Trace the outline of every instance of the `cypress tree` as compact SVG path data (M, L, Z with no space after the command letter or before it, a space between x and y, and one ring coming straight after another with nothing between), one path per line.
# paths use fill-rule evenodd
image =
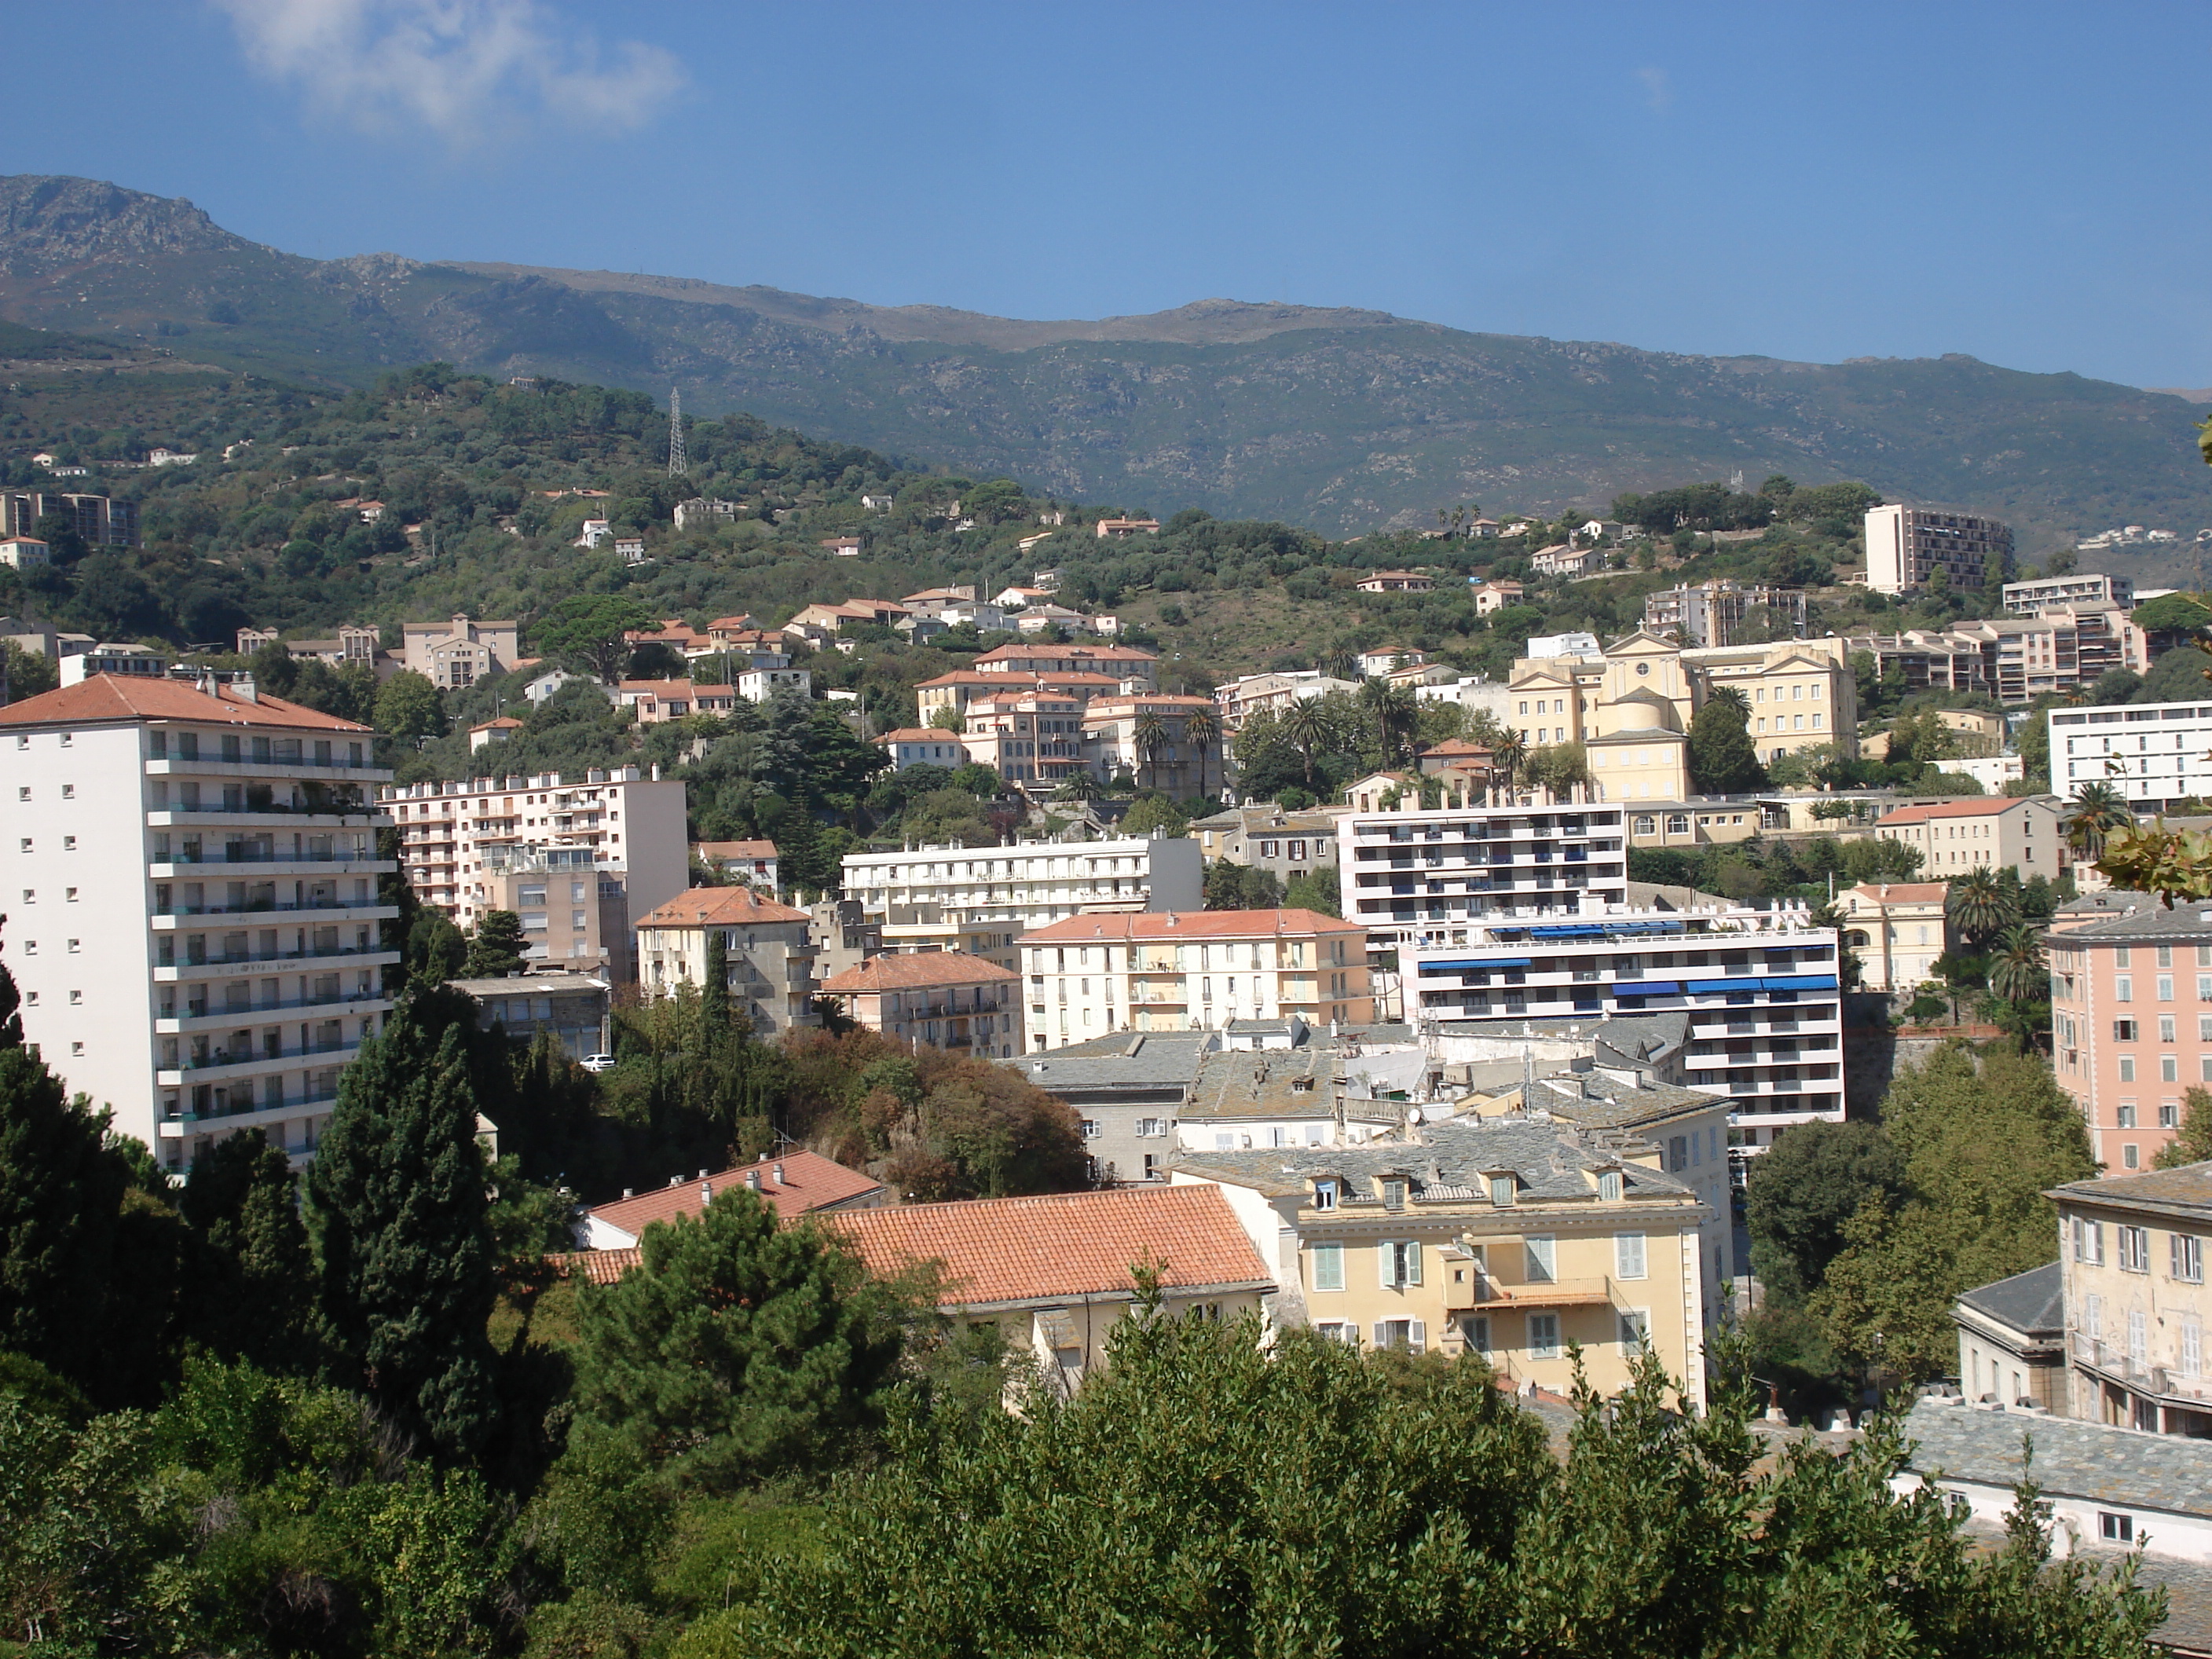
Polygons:
M21 1353L94 1392L100 1373L118 1210L128 1182L126 1169L104 1146L106 1119L69 1098L64 1087L30 1048L17 1043L0 1048L0 1347ZM0 971L9 994L15 992L12 980Z
M186 1321L194 1336L219 1355L246 1359L264 1370L297 1372L311 1364L313 1263L295 1199L295 1182L286 1157L256 1129L236 1133L200 1152L178 1204L198 1243Z
M702 1019L710 1040L728 1030L731 1014L725 932L720 927L710 926L706 930L705 962L701 998Z
M495 1297L494 1249L486 1218L488 1174L477 1137L477 1102L460 1025L447 1022L440 1035L408 997L385 1032L366 1042L341 1077L338 1100L308 1176L309 1223L316 1245L318 1316L333 1382L368 1394L388 1419L451 1459L480 1449L496 1419L492 1353L485 1327Z
M1747 729L1749 716L1741 692L1729 689L1716 695L1693 716L1687 737L1687 763L1692 787L1705 794L1741 793L1764 787L1766 780Z

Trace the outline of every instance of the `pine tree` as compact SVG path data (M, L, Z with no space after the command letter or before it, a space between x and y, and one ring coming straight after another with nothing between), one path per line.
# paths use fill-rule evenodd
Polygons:
M334 1382L369 1394L389 1419L453 1458L477 1451L495 1424L494 1358L484 1330L495 1297L493 1244L486 1221L488 1175L477 1137L477 1102L459 1025L449 1023L437 1036L410 997L400 1005L386 1031L366 1042L340 1079L338 1100L308 1177L309 1222L317 1251L319 1322Z
M470 941L462 969L463 976L471 978L506 977L525 965L526 945L520 915L515 912L495 909L485 912Z
M185 1322L196 1339L223 1358L243 1358L266 1370L296 1371L306 1369L313 1358L312 1308L313 1263L295 1199L296 1184L284 1154L255 1129L237 1133L202 1151L179 1198L179 1207L198 1243Z
M1688 735L1687 762L1692 787L1700 793L1724 794L1746 792L1762 787L1766 781L1747 730L1747 715L1741 694L1730 689L1717 694L1693 716Z
M727 1030L732 1018L725 933L720 927L708 926L706 930L705 961L701 997L702 1020L710 1036Z

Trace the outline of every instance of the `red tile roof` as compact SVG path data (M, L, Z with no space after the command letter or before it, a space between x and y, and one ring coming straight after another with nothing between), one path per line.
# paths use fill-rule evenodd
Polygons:
M945 1306L981 1306L1131 1292L1131 1265L1152 1261L1170 1291L1273 1287L1273 1280L1218 1188L1210 1185L1136 1187L1107 1191L890 1207L823 1217L823 1225L851 1241L872 1273L891 1278L917 1264L940 1263Z
M922 742L945 743L957 747L960 746L960 734L945 728L932 727L898 728L879 735L872 740L878 744L896 743L909 744Z
M1158 654L1135 647L1121 646L1043 645L1006 645L978 655L974 660L977 664L1048 658L1072 659L1087 658L1103 661L1158 662Z
M638 1246L609 1249L588 1250L552 1255L546 1258L547 1263L563 1276L580 1272L587 1281L598 1285L614 1284L633 1268L641 1265L642 1251Z
M1257 910L1110 914L1073 916L1023 934L1018 943L1025 945L1109 939L1124 941L1269 937L1288 934L1318 934L1364 931L1364 925L1301 908Z
M807 922L808 913L761 897L753 889L744 887L693 888L652 910L635 925L641 930L655 927L678 928L705 926L733 927L753 923Z
M1976 797L1956 800L1897 809L1877 820L1878 826L1922 823L1929 820L1996 815L2027 804L2027 797Z
M742 1187L750 1171L760 1179L759 1196L784 1219L883 1194L880 1182L815 1153L803 1150L710 1174L703 1181L694 1179L591 1207L586 1213L635 1237L641 1237L646 1226L684 1214L697 1218L708 1201L703 1188L718 1194Z
M171 720L368 734L371 728L263 694L253 701L227 685L210 693L193 682L96 673L76 685L65 686L0 708L0 726L42 726L138 720Z
M826 993L850 994L949 985L983 983L1018 980L1018 975L980 957L959 951L930 951L875 956L822 983L818 988Z
M1942 902L1951 890L1948 883L1893 883L1862 882L1850 890L1875 901L1909 903Z
M771 840L741 840L738 841L703 842L693 844L693 850L705 860L745 860L772 859L778 856L776 844Z

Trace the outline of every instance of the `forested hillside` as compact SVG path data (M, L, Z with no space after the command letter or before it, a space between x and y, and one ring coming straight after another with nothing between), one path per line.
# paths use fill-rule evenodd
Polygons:
M2212 478L2194 465L2194 409L2181 398L2065 374L2026 374L1960 356L1822 365L1650 352L1626 345L1466 332L1375 312L1210 301L1152 316L1035 324L927 307L891 307L664 277L420 261L383 254L316 262L252 243L223 230L192 205L76 178L0 178L0 318L168 348L186 359L273 376L359 386L410 362L442 358L493 375L543 374L664 393L672 385L702 412L744 411L830 439L920 456L976 477L1006 473L1073 500L1280 520L1340 536L1429 523L1436 508L1468 501L1548 516L1688 478L1788 473L1809 484L1858 477L1892 497L1987 511L2015 523L2032 556L2086 532L2132 521L2188 532L2212 522ZM2172 574L2177 554L2116 551L2113 568Z

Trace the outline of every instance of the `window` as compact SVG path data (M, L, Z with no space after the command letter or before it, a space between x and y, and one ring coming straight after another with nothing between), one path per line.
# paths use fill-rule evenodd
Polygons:
M1489 1318L1482 1316L1463 1316L1461 1322L1461 1328L1463 1340L1469 1350L1477 1353L1489 1353L1491 1342Z
M2135 1064L2133 1056L2122 1055L2118 1059L2118 1080L2124 1083L2131 1083L2136 1080Z
M2179 1116L2179 1102L2168 1099L2161 1101L2159 1109L2159 1127L2165 1128L2178 1127Z
M2074 1261L2088 1265L2101 1265L2104 1260L2103 1235L2102 1224L2076 1216L2072 1222Z
M81 939L75 938L70 938L66 940L66 949L69 953L73 954L81 953Z
M1610 1202L1620 1200L1622 1189L1622 1178L1620 1171L1606 1171L1600 1175L1598 1182L1599 1194L1601 1200Z
M1314 1188L1314 1208L1317 1211L1328 1211L1336 1208L1338 1188L1335 1180L1316 1180Z
M1530 1236L1524 1240L1527 1276L1530 1282L1549 1284L1556 1279L1556 1239L1550 1236Z
M2193 1378L2202 1376L2203 1357L2203 1335L2201 1325L2194 1320L2183 1322L2179 1340L2180 1367L2184 1376Z
M81 1040L71 1042L71 1054L73 1057L82 1057L85 1053L85 1043Z
M1403 1288L1422 1285L1422 1246L1419 1241L1386 1241L1380 1242L1376 1247L1381 1285L1386 1288Z
M1097 1139L1100 1133L1100 1127L1097 1121L1085 1118L1081 1121L1081 1129L1082 1138L1087 1140Z
M1313 1288L1317 1291L1342 1291L1345 1287L1342 1244L1331 1243L1317 1244L1312 1249L1313 1273Z
M1515 1177L1510 1175L1494 1175L1489 1177L1489 1194L1491 1201L1496 1207L1506 1207L1513 1205L1515 1194Z
M2160 1042L2173 1042L2176 1039L2176 1026L2175 1017L2169 1015L2160 1015L2159 1018L2159 1036Z
M1560 1353L1559 1316L1552 1312L1528 1316L1528 1346L1531 1359L1557 1359Z
M1649 1316L1646 1311L1639 1310L1628 1310L1620 1311L1619 1317L1620 1340L1624 1352L1633 1352L1649 1343Z
M2122 975L2115 977L2115 1000L2123 1003L2127 1003L2132 1000L2131 976Z
M1640 1279L1646 1276L1646 1238L1643 1233L1625 1234L1615 1234L1616 1277L1624 1279Z
M2123 1224L2116 1229L2117 1265L2123 1272L2148 1273L2148 1234L2147 1229L2139 1226Z
M2142 1365L2148 1363L2148 1324L2146 1312L2140 1308L2130 1310L2127 1324L2129 1358L2136 1365Z
M2132 1545L2134 1541L2134 1527L2131 1515L2099 1510L2098 1517L2100 1539L2104 1541Z
M2160 1056L2160 1080L2168 1083L2178 1082L2178 1057L2167 1054Z
M2132 1170L2139 1168L2139 1147L2133 1144L2128 1144L2122 1146L2122 1161L2124 1168Z
M1235 1149L1235 1137L1233 1133L1217 1133L1214 1137L1214 1149L1218 1151L1230 1151Z
M2174 1279L2191 1283L2201 1283L2203 1279L2202 1239L2194 1236L2178 1233L2170 1236L2170 1273Z
M2114 953L2114 961L2117 967L2124 969L2131 966L2131 948L2124 945L2116 947Z
M2156 966L2161 969L2170 968L2173 965L2172 947L2167 945L2161 945L2155 947Z
M1350 1344L1357 1342L1357 1326L1343 1322L1317 1322L1314 1328L1317 1334L1325 1340Z
M1679 1172L1686 1169L1689 1162L1687 1137L1674 1136L1669 1139L1668 1145L1668 1168L1670 1172Z
M74 903L79 902L79 889L75 886L65 887L64 892L65 902Z
M2173 977L2170 975L2160 975L2156 977L2156 997L2160 1002L2170 1002L2173 1000Z
M1426 1324L1421 1320L1399 1319L1376 1322L1373 1330L1375 1346L1378 1348L1395 1348L1413 1353L1424 1352Z

